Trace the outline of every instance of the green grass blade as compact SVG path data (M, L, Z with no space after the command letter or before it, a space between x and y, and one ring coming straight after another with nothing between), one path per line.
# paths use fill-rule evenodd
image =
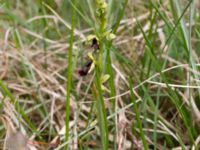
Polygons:
M144 130L143 132L142 122L140 118L140 112L139 112L137 104L135 98L133 91L132 83L130 80L129 83L130 89L129 87L130 90L132 102L134 105L133 104L134 108L134 109L136 116L137 124L139 128L140 133L139 133L141 137L144 149L146 150L150 149L148 148L148 144L146 140Z
M66 93L67 91L66 100L66 118L65 127L66 125L65 141L68 141L69 137L69 132L70 132L69 128L70 108L70 98L72 86L73 68L74 67L73 64L73 49L74 37L74 33L76 21L76 12L74 7L73 9L72 24L70 38L69 56L68 63L68 69L67 80L68 78L67 83L67 89ZM73 1L74 5L75 7L76 5L76 0ZM68 145L66 145L65 148L66 150L68 149Z

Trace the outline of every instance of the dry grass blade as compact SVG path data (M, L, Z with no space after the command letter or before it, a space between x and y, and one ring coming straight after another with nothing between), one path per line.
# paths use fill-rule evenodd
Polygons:
M4 114L1 118L2 121L7 132L6 133L5 144L5 148L7 148L9 150L29 150L28 145L28 140L21 132L16 130L13 124L9 118L5 115Z

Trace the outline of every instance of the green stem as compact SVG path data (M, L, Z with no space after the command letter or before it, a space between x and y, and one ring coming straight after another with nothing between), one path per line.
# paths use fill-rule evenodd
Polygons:
M114 80L114 76L112 66L111 51L112 41L109 41L107 45L106 61L107 67L107 71L110 76L109 83L110 88L111 90L110 97L115 97L116 93ZM128 0L125 0L125 2L123 4L122 10L120 11L119 16L116 22L114 27L113 28L113 32L115 35L120 24L121 19L123 18L126 6L128 2ZM117 138L116 140L117 134L117 116L116 114L114 121L115 121L114 134L113 138L114 142L114 149L117 149ZM112 101L113 109L113 113L115 113L117 108L115 98L113 98Z
M104 103L103 92L101 88L101 71L99 66L96 66L96 85L98 92L96 95L97 101L97 106L98 114L97 112L99 123L99 124L101 135L102 148L103 150L107 150L108 148L108 129L106 113L105 105Z
M103 39L104 33L106 29L106 26L107 22L105 14L103 13L99 19L100 19L100 25L98 37L99 39L99 55L97 61L98 59L96 66L95 64L96 78L96 82L95 82L97 89L96 100L97 98L97 105L98 113L97 113L100 130L101 134L101 138L102 148L103 150L107 150L108 148L109 143L108 140L108 131L107 118L103 95L103 92L101 88L101 78L103 67L103 44L104 46Z

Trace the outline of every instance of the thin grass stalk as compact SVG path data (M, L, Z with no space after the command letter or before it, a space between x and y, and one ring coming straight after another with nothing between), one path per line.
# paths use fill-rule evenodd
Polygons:
M188 2L189 8L189 26L190 24L189 28L189 32L186 26L186 23L183 17L180 22L182 34L183 34L182 37L183 38L186 49L189 55L189 63L193 69L193 70L197 70L196 66L195 65L195 61L192 54L192 50L191 37L191 32L192 28L191 24L192 22L193 12L191 8L193 6L194 8L193 0L191 0ZM185 116L186 128L187 126L191 142L196 145L194 139L194 135L191 129L190 129L191 127L188 121L187 120L187 116ZM180 0L176 0L175 2L177 10L178 16L180 16L182 12L182 11ZM194 75L194 78L198 80L198 76L196 74L192 74ZM195 83L199 86L200 84L197 82ZM199 90L198 91L199 93Z
M143 132L142 122L140 118L140 111L139 113L138 108L135 98L133 91L133 89L131 81L129 80L130 93L131 95L132 102L134 105L133 104L134 108L134 109L136 116L137 124L139 128L140 134L142 141L144 149L146 150L150 149L148 147L148 144L146 140L144 130Z
M75 9L76 5L76 0L72 1L74 2L75 7L73 7L72 18L72 23L70 39L69 53L68 56L69 54L68 65L67 83L67 87L66 104L66 118L65 123L66 129L65 138L65 142L68 141L69 137L69 126L70 120L69 122L70 114L70 98L72 86L73 69L73 61L72 63L73 57L73 48L74 38L74 34L76 19L76 13ZM68 143L65 147L65 150L69 149L68 148Z

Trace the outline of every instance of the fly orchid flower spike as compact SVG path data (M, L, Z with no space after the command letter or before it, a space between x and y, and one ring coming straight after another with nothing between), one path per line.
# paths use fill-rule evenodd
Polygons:
M108 4L104 1L106 0L96 0L97 7L96 12L97 18L99 22L101 25L101 32L104 32L106 28L107 24L107 10Z
M101 17L99 18L104 17L106 16L106 13L108 5L105 1L106 0L96 0L97 8L97 13L98 17Z

